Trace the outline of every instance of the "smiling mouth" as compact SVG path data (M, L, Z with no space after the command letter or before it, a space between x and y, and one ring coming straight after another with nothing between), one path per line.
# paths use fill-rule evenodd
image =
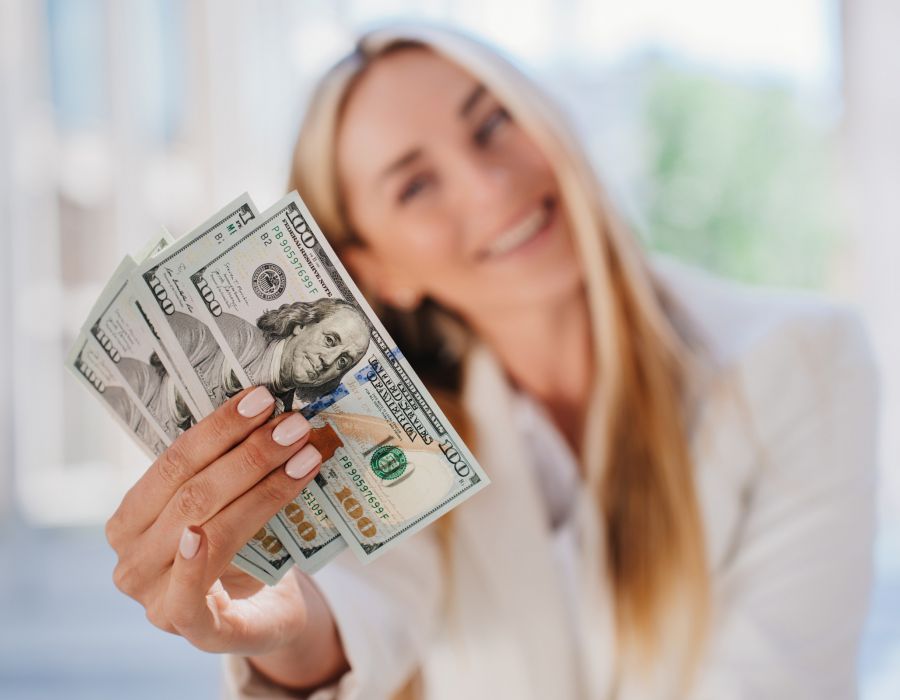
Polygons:
M504 256L524 246L546 230L553 217L555 206L555 199L549 195L542 199L539 205L516 224L499 235L486 247L476 254L476 260L481 261L490 260Z

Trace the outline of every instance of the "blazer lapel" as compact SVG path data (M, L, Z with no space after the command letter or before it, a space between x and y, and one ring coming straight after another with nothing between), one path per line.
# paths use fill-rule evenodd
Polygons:
M511 419L511 391L500 368L484 346L475 346L467 360L463 399L475 429L476 443L471 447L491 480L491 485L461 506L455 523L467 553L480 574L486 590L494 599L510 632L511 641L522 654L520 672L526 675L531 698L574 698L582 696L573 636L567 622L570 614L565 605L565 593L552 550L551 534L546 525L545 507L530 462Z

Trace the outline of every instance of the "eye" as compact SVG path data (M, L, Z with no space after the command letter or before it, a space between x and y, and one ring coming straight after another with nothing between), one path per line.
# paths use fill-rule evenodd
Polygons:
M350 360L345 354L339 357L337 364L339 369L343 370L350 364Z
M401 191L398 197L398 201L402 204L407 202L421 192L429 182L429 178L425 174L420 174L413 177L405 186Z
M509 113L504 107L498 107L484 120L474 135L474 139L478 145L482 146L486 145L492 135L500 125L512 119Z
M334 338L332 335L326 335L325 338L326 345L330 347L334 346L335 343Z

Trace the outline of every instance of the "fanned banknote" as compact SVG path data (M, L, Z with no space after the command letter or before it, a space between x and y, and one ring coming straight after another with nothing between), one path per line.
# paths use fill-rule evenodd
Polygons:
M204 311L204 304L183 272L216 255L256 217L257 209L246 193L229 204L157 257L148 260L131 274L131 285L135 292L137 305L169 352L174 366L181 367L185 385L193 387L194 402L200 406L201 416L205 416L247 385L240 382L231 364L215 361L223 357ZM324 557L341 548L339 541L320 556L313 556L331 542L322 542L321 536L313 537L302 549L283 542L284 528L274 517L247 546L256 555L238 563L244 568L252 560L253 574L265 569L267 581L282 573L286 564L295 563L305 571L312 572L325 563ZM303 493L297 500L302 504L309 499ZM292 555L292 561L284 559L285 550ZM291 515L296 519L295 506L291 505ZM304 527L304 535L308 537L308 529Z
M165 434L157 427L152 419L126 389L104 350L88 332L82 331L71 348L66 360L66 366L91 393L96 396L121 425L127 430L145 453L152 459L162 452L168 444Z
M313 573L349 545L364 562L372 560L485 486L489 481L352 282L297 194L293 192L261 216L245 193L186 236L176 240L166 233L148 242L134 260L126 258L102 292L66 361L71 371L154 458L184 430L246 386L263 383L276 396L277 410L298 410L311 421L310 442L323 454L323 465L315 481L255 534L236 556L233 563L268 584L274 584L294 565Z
M86 327L105 351L110 361L134 400L146 408L152 418L171 443L196 420L185 399L186 391L175 374L167 366L167 357L135 303L129 276L137 264L129 257L125 257L89 314Z
M180 377L186 374L184 366L173 365L168 348L162 346L152 323L135 299L133 274L137 266L135 260L126 256L107 283L89 314L83 331L67 359L67 365L94 394L98 395L149 456L155 458L199 417L196 410L188 407L187 392ZM288 571L293 560L268 525L240 550L234 560L235 564L269 584L274 584ZM164 251L173 240L167 233L150 241L138 255L141 262L153 262L154 256Z
M203 417L211 412L227 398L224 391L227 384L233 384L230 377L231 368L226 366L218 367L224 377L208 371L203 362L204 338L210 334L203 326L205 317L198 318L196 311L204 305L184 273L186 269L213 257L257 217L257 209L246 192L219 211L160 255L144 262L132 275L134 293L143 313L147 315L176 365L192 369L184 372L187 388ZM182 321L190 326L191 332L181 332L178 324Z
M309 490L344 539L364 562L381 555L403 537L412 534L485 486L489 480L381 324L330 247L296 191L259 216L259 224L187 273L206 307L208 323L223 354L216 361L234 367L241 383L266 384L286 409L300 410L312 423L311 441L323 454L323 466ZM291 532L292 546L303 546ZM283 512L278 518L288 531Z

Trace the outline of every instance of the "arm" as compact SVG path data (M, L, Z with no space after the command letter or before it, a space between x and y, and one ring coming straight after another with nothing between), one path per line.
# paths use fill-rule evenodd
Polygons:
M748 505L736 551L716 577L714 627L692 700L810 699L849 698L856 696L856 656L871 581L874 522L874 472L878 394L877 375L859 320L852 314L827 312L825 316L797 323L776 342L763 343L739 371L764 461L747 493Z

